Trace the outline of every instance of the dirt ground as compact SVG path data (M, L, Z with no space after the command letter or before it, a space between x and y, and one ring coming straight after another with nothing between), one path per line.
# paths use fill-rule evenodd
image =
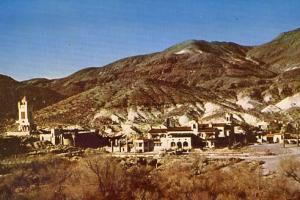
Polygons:
M272 172L276 170L280 161L281 160L287 157L291 156L295 158L300 160L300 147L296 147L295 145L291 146L292 145L286 145L286 148L283 148L282 144L261 144L259 145L252 145L239 150L235 150L221 149L216 150L207 152L201 152L201 154L211 158L238 158L242 159L246 161L262 161L264 162L263 167L264 173L267 174Z
M201 155L208 158L215 159L230 159L232 158L241 159L245 162L258 161L262 161L263 173L267 175L274 172L278 169L279 162L283 159L291 156L295 158L300 160L300 148L295 145L286 145L286 148L283 148L282 144L254 144L256 145L251 145L240 149L236 149L232 150L227 148L210 150L205 151L198 149L193 150L191 154ZM137 157L159 157L158 153L152 152L136 154L121 153L115 154L113 156L122 157L132 156Z

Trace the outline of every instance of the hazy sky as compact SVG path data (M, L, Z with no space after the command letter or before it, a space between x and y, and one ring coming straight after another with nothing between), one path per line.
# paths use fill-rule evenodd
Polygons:
M198 39L224 41L231 41L246 45L255 45L264 43L269 41L282 32L291 30L300 27L300 0L179 0L102 0L0 0L0 74L6 74L18 80L23 80L38 77L56 78L68 75L80 69L91 66L102 66L118 59L129 56L159 51L177 43L190 39Z

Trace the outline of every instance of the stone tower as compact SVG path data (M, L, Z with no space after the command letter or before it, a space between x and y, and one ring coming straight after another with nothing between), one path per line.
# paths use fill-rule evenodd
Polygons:
M33 116L33 108L29 103L26 98L26 96L24 96L22 100L18 102L18 112L19 120L16 122L19 124L18 129L19 131L26 132L30 132L34 129Z
M233 116L234 115L230 113L226 113L226 123L230 125L232 125L234 120Z

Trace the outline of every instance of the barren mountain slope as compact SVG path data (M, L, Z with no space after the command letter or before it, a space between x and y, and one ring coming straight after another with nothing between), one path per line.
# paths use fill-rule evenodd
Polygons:
M64 100L38 111L36 117L37 122L44 126L59 124L79 124L90 127L100 127L104 124L114 124L125 129L131 128L140 124L152 122L157 123L169 116L176 116L181 119L186 118L202 120L217 118L223 113L228 111L236 113L242 121L254 123L258 117L263 117L262 110L269 105L274 105L283 99L300 92L299 69L296 67L273 71L279 63L283 63L287 66L294 66L297 61L298 50L291 53L289 48L297 50L299 41L298 30L290 32L284 33L275 40L267 44L256 47L246 47L234 43L220 42L212 42L192 40L175 45L161 52L150 54L125 58L105 66L88 68L79 71L65 78L52 80L42 79L36 79L22 82L24 85L56 91L62 95L67 96Z
M260 46L254 48L248 52L248 55L264 62L269 65L271 70L278 72L282 72L292 70L300 67L300 29L295 30L283 33L270 42Z
M253 60L246 58L246 53L250 47L244 47L233 43L229 43L197 41L188 41L188 42L176 45L162 52L146 55L132 57L123 59L108 65L101 68L87 68L77 72L63 79L34 81L26 81L27 84L53 89L65 95L70 96L74 95L100 85L116 81L125 81L134 82L140 80L152 79L161 80L178 84L183 84L189 86L200 85L209 88L213 87L221 89L233 87L245 84L245 80L240 80L246 78L251 82L254 80L273 78L275 74L268 70L264 69L258 61Z
M16 81L10 77L2 75L0 75L0 129L4 122L9 119L14 118L16 119L17 109L17 102L25 95L29 97L29 99L34 106L35 110L38 110L42 108L57 102L63 98L63 96L49 89L45 88L41 88L24 84Z
M236 104L238 93L246 91L246 94L254 98L258 98L255 94L267 89L274 78L276 74L264 68L260 61L249 59L246 55L249 48L232 43L197 41L189 41L174 46L158 53L147 55L126 58L101 68L87 68L63 79L37 82L27 81L27 83L53 89L71 97L52 106L46 108L38 112L37 119L41 124L53 123L78 124L90 126L101 125L101 123L95 123L96 119L103 117L98 115L103 109L109 110L110 115L98 121L111 123L111 115L118 115L118 111L123 113L121 117L124 123L128 120L129 110L148 109L152 111L143 111L145 116L139 115L133 122L161 119L169 115L191 115L189 107L196 109L193 118L198 118L207 113L206 104L211 103L219 106L217 110L224 113L224 108L234 111L244 112L241 106ZM154 109L158 112L158 116L148 117ZM215 114L214 110L209 114Z

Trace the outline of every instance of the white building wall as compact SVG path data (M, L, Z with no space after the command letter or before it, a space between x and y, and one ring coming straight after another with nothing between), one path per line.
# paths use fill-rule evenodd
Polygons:
M206 142L206 146L209 148L214 148L215 146L215 142L212 140L207 140Z
M144 141L140 140L135 140L133 146L134 144L134 149L133 147L134 152L137 152L135 153L140 152L145 152Z
M180 143L183 150L184 149L190 149L192 148L191 141L191 137L168 137L166 138L161 138L161 149L166 150L173 149L177 149L178 147L178 143ZM184 143L188 145L186 146L184 146Z
M23 132L18 131L20 132L6 132L6 135L9 136L26 136L30 135L30 132L28 131L21 131Z
M50 134L40 134L40 141L48 141L52 143L52 135Z
M226 137L227 132L226 134L225 129L225 127L223 126L219 126L221 127L214 127L217 128L219 130L219 134L218 137Z

